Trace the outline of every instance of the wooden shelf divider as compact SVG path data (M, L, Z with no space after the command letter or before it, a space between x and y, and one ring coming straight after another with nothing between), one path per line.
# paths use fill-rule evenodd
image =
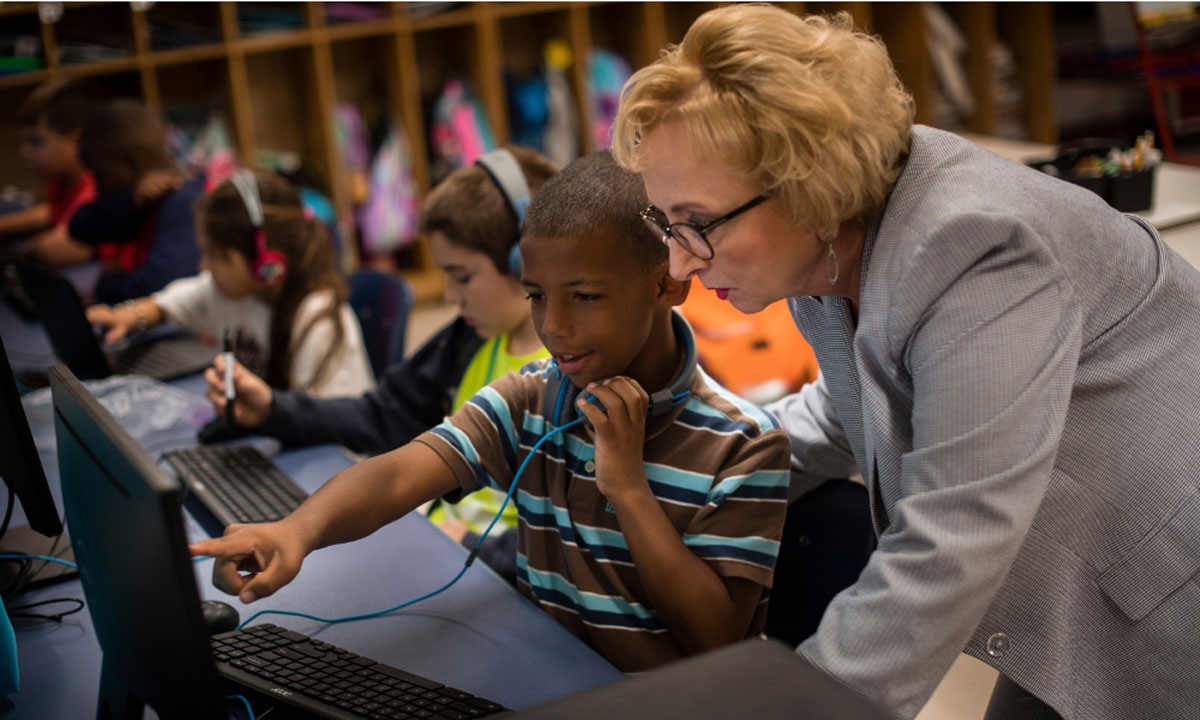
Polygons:
M255 163L260 147L278 148L283 136L324 176L343 238L353 238L353 201L337 146L334 110L342 95L338 43L369 43L351 53L355 58L364 53L379 65L370 69L383 108L405 128L410 141L414 181L423 195L432 182L426 122L431 81L466 71L499 143L510 139L510 127L504 82L505 57L541 57L542 47L520 47L545 41L538 33L506 35L503 29L526 18L562 34L575 59L568 75L579 117L581 151L590 150L592 141L588 125L587 66L590 50L618 37L634 69L654 60L668 43L678 42L695 17L719 3L473 2L447 12L422 17L411 15L407 3L387 3L384 17L340 23L328 22L324 3L300 3L302 26L249 35L240 32L237 2L223 1L212 11L197 3L178 12L213 16L218 40L188 47L156 49L153 44L154 15L126 4L66 3L64 18L76 12L107 13L113 27L128 23L132 54L88 63L61 65L56 24L39 22L36 5L0 7L5 22L39 24L46 68L33 72L0 77L0 93L12 98L43 81L60 76L111 77L127 90L131 75L147 105L157 110L191 91L178 87L177 78L216 72L211 87L195 87L197 97L206 98L223 85L233 140L244 162ZM990 57L994 44L1004 39L1012 44L1025 101L1024 123L1029 139L1041 142L1056 141L1052 101L1055 70L1051 5L1041 2L1013 4L984 2L946 6L968 41L966 70L977 108L966 124L973 132L990 133L996 123ZM858 26L885 39L901 77L916 98L918 123L928 121L936 83L925 38L925 2L784 2L779 4L793 13L849 11ZM445 284L420 240L400 268L413 283L421 300L439 296ZM283 85L301 90L294 112L262 107L254 84L275 73ZM466 37L464 48L440 47L426 32ZM603 27L607 18L621 18L622 28ZM280 117L296 126L279 127Z

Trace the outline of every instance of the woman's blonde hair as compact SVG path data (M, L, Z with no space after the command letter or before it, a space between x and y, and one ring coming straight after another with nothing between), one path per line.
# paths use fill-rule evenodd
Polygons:
M854 29L849 14L803 17L765 5L733 5L709 11L695 21L680 45L667 47L658 61L634 74L626 83L614 128L613 153L622 165L639 171L638 144L646 133L667 120L681 119L687 132L702 154L712 157L759 186L781 204L792 222L821 234L833 232L839 222L881 211L909 147L914 108L912 98L900 84L883 43Z

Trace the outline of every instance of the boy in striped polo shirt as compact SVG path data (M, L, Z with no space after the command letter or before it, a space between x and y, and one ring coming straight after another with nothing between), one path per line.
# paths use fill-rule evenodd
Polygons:
M790 449L788 439L770 415L717 385L695 366L686 325L671 309L685 300L690 283L674 280L668 272L666 247L644 227L637 214L647 203L640 177L619 168L607 152L596 152L572 163L537 192L527 214L522 238L523 276L538 334L554 358L496 380L435 429L396 451L365 461L335 476L288 518L276 524L242 527L223 538L193 544L193 552L221 556L213 572L216 585L248 602L269 595L295 576L305 555L320 547L362 537L436 496L455 499L485 485L508 491L522 462L528 459L513 495L518 507L518 589L623 671L639 671L757 634L761 629L786 509ZM259 573L240 577L237 566L256 556L271 559ZM561 401L585 387L599 403ZM589 421L559 431L577 411ZM553 431L532 456L533 446Z

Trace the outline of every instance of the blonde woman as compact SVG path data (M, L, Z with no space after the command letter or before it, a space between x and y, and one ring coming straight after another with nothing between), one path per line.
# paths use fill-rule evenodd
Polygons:
M848 18L800 17L766 6L737 5L711 11L697 20L681 44L629 79L615 126L614 151L625 166L642 172L650 203L642 218L669 244L671 274L698 282L748 314L784 297L823 369L819 380L773 406L790 434L797 466L816 478L863 474L879 544L857 582L831 602L817 631L797 652L900 717L913 718L960 651L979 658L1000 671L988 718L1184 718L1200 707L1200 428L1200 274L1164 245L1152 226L1112 210L1093 194L993 156L951 134L912 124L912 105L879 41L854 31Z

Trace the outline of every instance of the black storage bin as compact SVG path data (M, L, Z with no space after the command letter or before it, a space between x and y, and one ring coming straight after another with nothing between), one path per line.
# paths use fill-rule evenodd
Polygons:
M1111 147L1119 147L1121 142L1090 139L1075 142L1061 148L1058 157L1027 161L1027 165L1087 189L1101 196L1109 205L1122 212L1136 212L1150 209L1153 203L1153 184L1156 165L1136 171L1127 172L1117 176L1085 177L1073 176L1072 171L1077 161L1089 155L1105 156Z
M1151 166L1140 171L1136 171L1109 178L1106 200L1116 209L1125 212L1136 212L1150 209L1153 202L1153 190L1154 176L1157 166Z

